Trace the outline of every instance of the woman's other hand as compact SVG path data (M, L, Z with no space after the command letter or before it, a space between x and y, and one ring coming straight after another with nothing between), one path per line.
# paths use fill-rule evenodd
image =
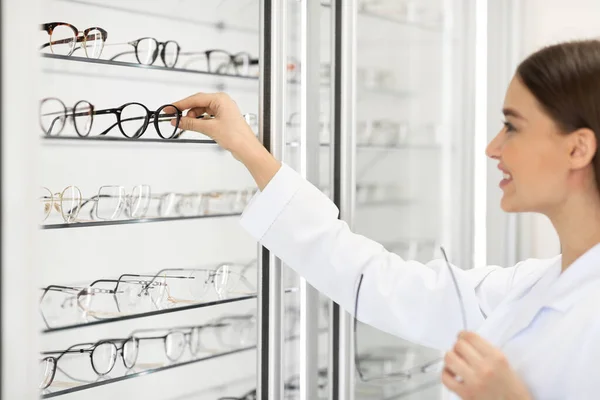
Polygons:
M444 370L442 376L442 383L450 390L465 400L530 400L531 397L524 383L510 366L503 353L474 332L461 332L457 341L452 350L446 353Z

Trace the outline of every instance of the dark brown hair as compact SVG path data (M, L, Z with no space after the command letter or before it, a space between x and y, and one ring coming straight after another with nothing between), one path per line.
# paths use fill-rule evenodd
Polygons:
M546 113L567 133L583 128L591 129L595 133L597 144L600 148L600 40L583 40L563 43L546 47L533 54L521 63L517 70L517 75L542 106ZM600 190L600 152L596 151L593 162L597 186Z

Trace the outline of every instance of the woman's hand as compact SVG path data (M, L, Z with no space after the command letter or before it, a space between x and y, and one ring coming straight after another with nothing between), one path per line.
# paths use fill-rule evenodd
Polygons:
M181 110L188 110L188 114L180 119L179 127L184 130L200 132L210 137L218 143L223 148L230 151L236 158L242 150L244 146L256 146L260 145L251 128L246 122L235 101L225 93L197 93L182 100L172 103ZM215 116L214 118L196 119L205 113Z
M264 147L256 137L244 118L235 102L226 93L198 93L172 104L183 111L189 110L186 116L181 118L179 125L181 129L199 132L209 136L225 149L231 152L233 156L244 164L252 175L260 190L263 190L277 172L281 165ZM199 119L195 118L205 113L212 115L215 118Z
M530 400L531 397L524 383L510 366L503 353L477 334L472 332L461 332L453 349L446 354L444 370L442 376L442 382L447 388L465 400L473 399L482 400Z

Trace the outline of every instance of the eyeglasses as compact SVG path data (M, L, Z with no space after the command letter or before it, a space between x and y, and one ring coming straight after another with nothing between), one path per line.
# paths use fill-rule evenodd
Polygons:
M53 209L60 213L65 223L70 223L75 222L80 210L82 202L82 195L80 189L75 186L68 186L61 192L53 194L48 188L44 187L41 189L42 193L39 200L42 202L42 212L41 221L45 221L51 213Z
M60 370L73 380L79 380L71 376L58 366L59 362L67 355L74 357L70 360L76 362L73 368L79 371L86 367L79 363L84 360L79 355L88 354L93 372L99 377L107 375L114 369L117 359L120 353L123 364L128 371L137 366L140 353L140 347L143 342L162 340L165 357L171 362L177 362L183 355L187 346L193 358L197 357L199 353L213 351L205 346L205 339L212 335L219 336L223 334L223 329L228 329L231 322L235 323L235 319L256 321L252 315L240 315L222 318L218 321L209 323L204 325L177 327L169 329L146 329L133 331L127 338L113 339L106 339L93 343L83 343L74 345L62 351L48 351L39 353L43 356L40 361L39 386L42 390L52 386L57 370Z
M241 282L247 282L247 278L237 272L232 271L232 266L229 264L222 264L213 269L173 268L162 269L141 289L140 294L149 287L158 283L159 289L155 294L154 300L155 304L161 308L167 308L177 304L196 303L204 298L212 288L219 299L227 298L232 295L246 295L253 294L255 291L242 291L239 286Z
M242 52L234 54L228 52L224 50L212 49L213 50L190 52L180 52L179 55L186 56L192 56L182 66L182 68L198 70L215 74L242 76L258 76L258 70L259 60L252 57L248 52Z
M90 216L91 220L114 220L120 218L123 213L130 219L144 218L150 204L151 192L149 185L139 185L132 188L131 193L127 194L124 187L120 186L109 185L100 187L97 195L91 198L84 199L79 188L75 186L69 186L59 193L54 194L47 188L43 187L41 197L43 214L41 220L45 221L53 209L61 213L65 223L83 222L78 217L82 208L91 203Z
M361 365L362 358L358 355L358 341L357 330L358 322L357 318L358 312L359 296L364 274L361 274L359 278L354 310L354 322L353 327L355 340L354 341L355 365L358 376L361 381L366 382L391 379L409 379L415 375L427 373L438 369L443 362L443 359L437 359L424 364L400 371L380 376L373 376L367 377L364 369ZM467 330L466 313L463 298L461 293L453 270L449 262L444 248L440 247L443 256L454 285L459 303L463 325L463 329Z
M79 136L87 136L90 132L93 123L94 107L92 104L84 100L78 101L73 108L68 108L59 98L44 98L40 104L40 125L44 133L49 136L55 136L60 134L64 129L67 119L71 119L76 131Z
M258 136L258 115L251 113L242 114L242 116L246 122L251 128L255 134L255 136ZM196 117L196 119L214 119L214 115L210 115L206 113ZM182 134L188 131L182 129L177 132L173 138L180 138Z
M46 23L41 25L41 30L47 32L49 36L49 42L42 45L39 50L49 47L51 52L55 54L70 56L78 49L82 47L87 58L99 58L102 52L107 37L107 33L104 29L97 27L88 28L83 31L79 31L76 27L70 24L62 22ZM76 48L76 43L81 43L80 47Z
M135 102L127 103L117 108L97 110L91 103L83 100L76 103L73 109L67 108L63 102L56 98L45 98L40 104L40 124L44 133L49 136L59 135L64 128L66 120L71 116L78 135L82 137L89 136L96 116L114 114L117 121L96 135L101 136L105 135L117 126L123 135L130 139L138 139L144 134L148 127L152 123L158 135L163 139L174 139L178 131L178 127L182 114L175 106L167 104L160 107L155 111L151 111L143 104ZM175 127L171 123L172 119L176 121Z
M144 37L124 44L133 46L134 50L132 51L127 51L117 54L110 58L111 61L123 56L131 54L135 54L136 59L139 64L146 65L151 65L155 62L159 55L165 67L172 68L176 65L180 51L180 47L178 43L171 40L164 42L160 42L156 39L151 37ZM113 45L120 45L118 44L110 44Z
M234 294L243 295L254 294L256 289L244 274L253 263L241 264L224 263L213 269L165 269L153 275L123 274L117 279L99 279L86 286L69 286L51 285L43 289L43 293L40 299L40 310L44 321L49 328L61 322L87 321L89 317L99 320L113 318L131 314L170 308L188 304L195 304L204 299L212 288L219 299L226 298Z
M240 397L221 397L217 400L256 400L257 398L257 389L253 389L248 392L247 392Z
M221 325L208 324L199 326L181 327L170 329L164 334L159 334L165 331L164 329L158 329L138 330L133 332L131 335L141 342L145 341L162 340L165 355L169 361L174 362L178 361L183 355L186 347L189 348L191 355L195 357L204 349L201 337L201 331L212 328L219 328Z
M184 217L206 215L225 213L235 213L242 212L256 192L255 188L250 188L237 191L222 191L203 193L174 193L172 192L154 195L152 200L158 200L156 210L158 217L165 217L180 216Z
M40 354L45 357L40 362L40 382L39 386L42 390L48 388L54 380L58 363L65 355L82 354L88 354L90 358L90 363L94 372L99 376L103 376L111 372L115 365L117 357L120 353L124 366L128 369L133 367L137 359L139 347L139 340L133 337L123 339L112 339L104 340L94 343L86 343L74 345L63 351L47 351Z

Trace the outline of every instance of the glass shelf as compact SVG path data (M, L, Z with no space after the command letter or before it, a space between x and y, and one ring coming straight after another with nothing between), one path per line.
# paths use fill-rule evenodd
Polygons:
M49 393L45 393L40 396L43 399L56 397L101 386L139 377L159 372L200 362L219 358L255 349L257 346L249 346L226 352L190 360L174 364L165 365L157 368L152 368L122 376L107 379L96 382L86 383L81 384L81 385Z
M171 369L223 357L247 351L256 349L256 345L241 348L226 352L189 360L173 364L166 365L155 368L152 368L122 376L111 378L96 382L84 383L78 386L72 387L54 392L41 394L41 399L50 398L68 394L110 384L121 381L143 376ZM300 335L292 335L283 339L285 343L299 339ZM328 329L320 329L318 334L328 333Z
M137 313L131 313L119 316L113 318L99 319L91 321L80 322L68 321L56 326L49 327L41 332L44 333L49 333L74 329L91 326L117 322L128 320L148 317L195 309L210 307L257 298L256 294L249 294L225 299L217 299L176 307ZM298 290L295 288L287 288L284 293L293 293Z
M207 139L162 139L158 138L138 139L131 139L124 137L91 136L86 137L74 136L44 136L40 139L52 141L103 141L116 142L139 143L177 143L182 144L186 143L201 144L216 144L215 140Z
M200 219L232 217L241 216L241 213L230 213L226 214L217 214L183 217L162 217L139 219L120 220L112 221L98 221L82 222L68 223L50 224L40 225L40 229L46 230L55 229L77 228L88 227L104 226L121 225L136 224L158 222L176 221Z
M411 199L390 199L388 200L377 200L362 202L357 202L356 205L357 209L366 209L382 207L396 207L409 206L416 203Z
M180 68L170 68L158 65L144 65L136 63L128 62L114 61L102 59L94 59L85 57L69 56L42 53L41 56L45 58L69 61L74 62L81 62L85 63L109 65L125 67L147 69L186 73L206 75L217 77L240 79L258 81L258 77L224 74L217 74L204 71Z
M384 21L402 26L411 27L422 30L434 32L443 33L444 31L444 27L420 22L410 21L406 19L396 18L363 9L359 9L358 14L360 16L377 19ZM327 8L331 8L331 3L329 3L322 1L320 5Z
M389 150L440 150L441 146L437 144L398 144L394 145L364 144L356 144L357 149L366 150L388 151ZM296 148L300 146L298 141L292 141L285 144L292 148ZM329 143L320 143L320 148L328 148L332 145Z

